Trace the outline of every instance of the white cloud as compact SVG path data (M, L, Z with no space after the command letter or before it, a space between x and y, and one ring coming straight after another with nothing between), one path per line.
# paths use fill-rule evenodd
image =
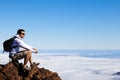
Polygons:
M38 54L33 54L33 61L37 62L41 62L42 63L38 66L40 67L44 67L53 71L58 72L58 73L62 79L63 80L119 80L120 78L119 76L114 76L113 74L120 71L120 59L115 59L99 58L92 58L76 56L52 56L52 55L50 56ZM0 54L0 64L7 64L5 63L9 62L8 54ZM23 60L20 60L20 62L23 62Z

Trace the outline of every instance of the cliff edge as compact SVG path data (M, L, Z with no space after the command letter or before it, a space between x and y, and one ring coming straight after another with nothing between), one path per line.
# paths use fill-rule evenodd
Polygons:
M26 70L26 71L22 69L22 63L20 63L17 61L13 62L10 62L5 65L0 64L0 80L61 80L61 79L56 72L53 72L49 70L44 68L40 68L36 66L34 67L30 70Z

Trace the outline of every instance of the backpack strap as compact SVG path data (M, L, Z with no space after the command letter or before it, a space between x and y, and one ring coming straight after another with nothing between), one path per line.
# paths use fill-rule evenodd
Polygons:
M19 46L17 46L12 46L12 48L15 48ZM17 38L19 37L14 36L13 39Z

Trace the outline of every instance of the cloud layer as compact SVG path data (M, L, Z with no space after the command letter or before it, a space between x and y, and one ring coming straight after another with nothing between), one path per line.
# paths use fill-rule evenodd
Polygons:
M58 72L58 73L62 79L63 80L119 80L120 78L119 76L112 75L115 73L120 71L120 59L101 58L92 58L88 57L74 56L51 56L53 55L46 56L48 55L33 54L33 61L42 63L38 66L40 67L44 67L56 72ZM0 54L0 64L5 64L9 62L8 54ZM20 60L20 62L23 62L23 60Z

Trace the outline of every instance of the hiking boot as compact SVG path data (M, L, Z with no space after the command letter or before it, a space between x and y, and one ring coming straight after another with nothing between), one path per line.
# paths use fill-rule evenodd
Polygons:
M31 68L33 68L39 65L41 63L37 63L33 62L33 65L32 63Z
M34 65L37 66L41 63L37 63L33 62Z

